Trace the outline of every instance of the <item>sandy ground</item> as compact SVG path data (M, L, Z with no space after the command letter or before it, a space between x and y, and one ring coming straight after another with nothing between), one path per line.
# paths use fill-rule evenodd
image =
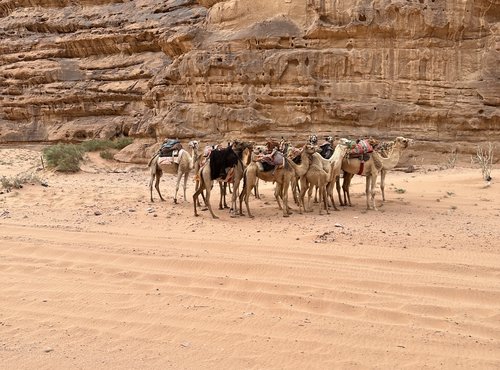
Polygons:
M387 201L382 205L379 192L376 197L381 211L365 211L363 178L355 177L353 189L354 207L320 217L317 212L283 218L274 201L271 184L261 185L262 200L251 199L255 219L229 217L227 211L217 211L218 189L211 201L221 219L212 221L207 212L195 219L191 202L173 205L173 178L165 175L160 183L168 201L149 203L148 172L143 166L105 161L94 154L79 173L70 175L41 170L34 173L47 184L28 183L21 189L0 193L0 362L3 369L115 368L150 369L358 369L369 368L392 369L499 369L500 363L500 194L497 183L486 187L478 169L465 166L440 171L392 172L387 175ZM0 176L14 176L39 166L40 148L1 147L0 152ZM193 194L193 182L189 181L188 198Z

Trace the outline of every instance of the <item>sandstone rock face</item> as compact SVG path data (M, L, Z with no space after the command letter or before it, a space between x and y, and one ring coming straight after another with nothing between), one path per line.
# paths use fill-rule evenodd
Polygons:
M218 0L122 1L20 0L0 2L0 142L32 140L77 140L89 137L111 137L122 134L161 140L165 137L192 138L217 141L239 137L259 140L269 136L303 138L310 133L355 136L371 135L383 138L403 135L429 143L465 142L470 148L479 141L500 141L499 31L500 3L496 0L413 0L405 1L307 0Z

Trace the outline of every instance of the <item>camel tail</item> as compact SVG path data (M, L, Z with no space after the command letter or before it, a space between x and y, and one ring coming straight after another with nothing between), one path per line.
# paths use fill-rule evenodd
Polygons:
M148 165L146 166L150 167L152 163L155 159L156 158L158 157L159 153L156 154L152 157L148 163Z

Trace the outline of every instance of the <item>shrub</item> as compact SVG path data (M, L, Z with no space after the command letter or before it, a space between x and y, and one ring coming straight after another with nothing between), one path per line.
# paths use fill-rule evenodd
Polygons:
M100 152L100 157L104 159L110 160L113 159L113 154L107 149L105 150Z
M45 158L48 166L54 168L59 171L64 172L76 172L80 170L79 163L83 156L83 151L81 147L73 144L64 144L60 143L46 148L43 151L43 155Z
M486 181L491 181L491 172L493 164L494 152L495 146L491 142L487 142L486 147L479 145L478 144L476 152L476 157L472 157L471 160L472 163L477 163L481 168L483 179Z
M24 184L29 183L41 183L41 181L37 175L33 173L20 173L15 176L11 177L3 176L0 179L0 183L5 190L9 191L12 189L18 189L22 188Z
M90 139L77 145L73 144L66 144L60 143L44 149L43 154L47 162L48 166L62 172L76 172L80 170L79 164L83 157L83 153L87 152L100 151L101 158L108 159L112 159L113 156L109 149L121 149L133 142L133 138L122 137L115 140Z

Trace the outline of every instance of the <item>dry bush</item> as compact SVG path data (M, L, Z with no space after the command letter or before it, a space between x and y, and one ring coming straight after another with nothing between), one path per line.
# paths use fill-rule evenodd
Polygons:
M479 165L481 169L483 178L486 181L491 181L491 172L493 164L494 151L495 147L491 142L487 142L485 146L477 145L476 156L471 158L471 162Z

